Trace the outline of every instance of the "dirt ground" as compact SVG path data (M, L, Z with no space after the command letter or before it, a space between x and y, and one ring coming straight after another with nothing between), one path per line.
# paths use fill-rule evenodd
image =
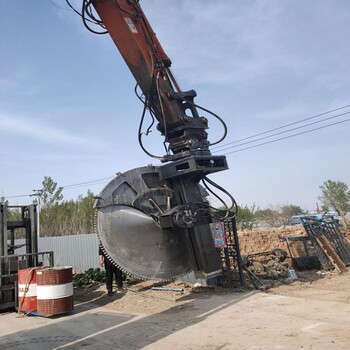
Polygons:
M76 297L96 303L116 312L133 314L137 317L146 317L150 322L147 327L154 327L157 341L153 341L153 331L146 333L152 341L138 338L134 341L143 342L134 348L151 349L211 349L239 350L276 349L350 349L350 273L323 272L315 270L311 271L297 272L298 280L284 279L264 282L275 285L265 290L257 290L249 284L244 288L228 289L216 287L197 287L187 283L177 282L162 284L163 290L152 290L153 286L160 286L151 282L140 282L126 285L126 293L107 297L104 285L98 284L82 289L76 290ZM179 291L168 290L165 288L179 288ZM169 324L173 325L169 332ZM178 331L175 325L180 325Z
M99 349L110 350L168 350L217 350L324 349L331 350L350 349L350 273L339 274L311 271L298 273L298 280L282 279L271 281L276 285L264 290L257 290L248 285L246 288L227 289L215 287L210 288L195 286L181 282L174 282L160 285L149 282L125 283L126 292L122 294L106 295L105 285L97 283L85 288L75 288L75 304L73 312L69 314L50 318L34 317L20 317L15 313L11 312L0 315L0 349L37 350L76 350L80 349L93 350ZM162 287L162 290L155 290L151 287Z
M125 293L120 294L116 293L112 296L106 295L106 288L104 284L95 282L91 285L85 287L75 288L74 293L75 299L82 301L88 301L98 305L104 305L108 304L108 309L133 314L145 314L149 315L165 311L174 308L181 309L181 305L185 303L185 297L199 293L203 293L207 294L214 293L228 293L228 290L217 288L195 287L191 284L180 282L175 282L159 283L151 281L135 281L131 283L124 283L124 287ZM159 288L165 288L162 290L153 290L152 287Z
M135 281L128 283L124 283L125 293L121 294L116 293L112 296L107 296L105 285L97 282L85 287L75 288L74 293L77 300L84 301L88 301L98 305L104 305L108 304L109 309L121 312L135 314L145 314L149 315L165 311L171 309L181 309L183 304L191 297L195 298L204 296L242 293L255 290L255 288L247 278L244 287L229 288L213 287L204 287L178 281L161 283L150 281ZM323 301L332 301L350 304L350 273L341 275L335 272L325 272L314 270L309 271L296 271L298 279L260 280L269 287L262 293L301 298L308 300L318 300L321 305ZM349 328L350 326L350 314L349 316Z
M350 273L340 274L333 272L314 272L309 273L298 273L300 279L289 285L281 285L272 289L267 291L267 293L302 298L306 300L318 300L321 306L324 301L330 301L342 303L350 305ZM350 314L349 316L349 328L350 326Z

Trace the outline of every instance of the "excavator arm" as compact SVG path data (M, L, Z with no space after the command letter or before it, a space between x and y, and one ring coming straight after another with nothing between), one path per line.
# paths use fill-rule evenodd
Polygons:
M168 150L161 160L165 164L158 166L151 165L130 170L122 174L118 174L101 192L94 205L97 211L96 230L107 256L122 269L138 278L168 280L187 273L192 270L208 277L221 275L221 261L214 245L210 224L219 217L222 212L211 207L207 199L209 189L207 183L214 183L207 178L208 174L228 169L225 156L215 156L210 153L207 136L208 120L198 115L198 107L194 102L196 91L181 91L170 69L171 61L164 51L137 0L83 0L82 18L86 21L86 13L96 23L102 26L111 37L128 66L143 94L144 110L148 109L158 122L158 130L164 135ZM92 6L98 14L98 19L92 9Z
M171 61L164 51L142 10L138 1L118 0L96 0L92 3L112 39L119 50L145 97L148 108L152 111L158 121L158 128L165 137L165 141L169 143L169 149L175 154L186 150L203 149L208 149L207 134L205 130L208 126L207 119L199 116L193 100L196 95L195 90L181 92L170 70Z

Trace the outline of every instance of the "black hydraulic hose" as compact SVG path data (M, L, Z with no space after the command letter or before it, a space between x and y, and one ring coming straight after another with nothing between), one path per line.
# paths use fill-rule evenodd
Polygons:
M210 143L210 147L211 146L218 144L224 140L226 138L227 134L227 126L223 119L213 112L203 107L198 105L193 102L181 97L180 98L180 99L189 104L193 106L210 114L220 121L223 126L224 130L223 136L217 141Z
M147 151L143 145L142 140L142 127L143 123L147 108L147 99L144 103L144 107L141 118L139 126L138 135L138 141L141 148L147 155L153 158L158 159L162 159L163 157L158 156L154 155ZM150 126L147 130L148 133L150 128Z
M100 32L96 31L89 27L88 23L86 22L91 22L95 24L100 26L105 29L105 27L102 23L102 22L96 19L95 18L92 14L91 11L89 12L88 8L91 6L92 2L91 0L84 0L82 3L82 11L81 15L83 22L84 26L91 32L98 35L107 34L108 32L107 30L102 32ZM86 13L92 20L93 18L93 21L89 20L90 19L86 18Z
M206 177L204 177L203 182L204 184L204 180L211 184L211 185L215 187L224 193L231 199L232 203L232 205L226 210L228 211L232 210L235 206L237 209L237 204L233 196L226 190L222 187L217 184L213 181ZM238 212L236 211L233 213L235 214Z

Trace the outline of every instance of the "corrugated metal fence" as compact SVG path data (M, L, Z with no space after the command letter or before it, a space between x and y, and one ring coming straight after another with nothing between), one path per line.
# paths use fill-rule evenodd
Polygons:
M81 234L79 235L62 236L52 237L39 237L39 251L54 251L55 266L72 266L75 273L84 272L90 268L98 268L98 239L96 234Z
M41 252L54 251L54 262L55 266L72 266L75 273L80 273L84 272L90 268L95 268L99 267L98 260L98 239L96 234L82 234L76 235L50 237L40 237L38 241L38 251ZM21 254L25 253L25 246L16 250L15 254ZM16 240L16 244L25 244L25 240L23 239Z

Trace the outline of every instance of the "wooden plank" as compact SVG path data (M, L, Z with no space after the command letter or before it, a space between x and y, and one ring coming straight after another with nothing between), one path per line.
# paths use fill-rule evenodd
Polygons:
M337 271L341 273L348 272L350 272L349 271L346 266L340 258L339 256L333 248L330 243L328 239L324 236L315 236L315 238L319 245L330 260L333 264Z

